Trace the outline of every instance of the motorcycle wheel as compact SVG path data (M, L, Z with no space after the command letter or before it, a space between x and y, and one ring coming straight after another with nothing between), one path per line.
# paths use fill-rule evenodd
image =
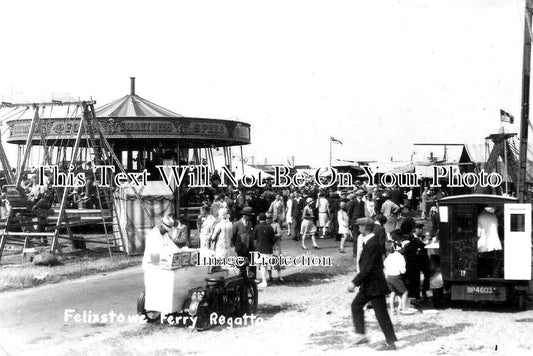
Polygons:
M242 302L242 306L241 310L243 314L252 314L257 311L258 299L258 291L256 282L254 280L250 280L249 282L245 284L245 288L243 290L243 295L241 300Z
M208 302L205 298L199 302L197 314L196 313L197 318L196 329L200 331L208 330L209 329L213 327L213 325L211 325L210 318L211 313Z
M140 315L144 315L148 323L154 323L160 321L161 315L161 313L156 311L147 311L145 308L145 291L143 290L137 301L137 313Z

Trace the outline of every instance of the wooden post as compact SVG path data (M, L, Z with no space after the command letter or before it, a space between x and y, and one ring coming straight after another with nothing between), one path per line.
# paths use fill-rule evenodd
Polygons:
M24 151L24 155L17 173L17 178L15 184L17 186L19 186L22 179L23 172L31 151L33 137L35 129L39 120L38 106L34 105L35 114L30 126L26 143Z
M86 104L84 102L83 109L83 113L81 118L79 122L79 126L76 138L74 147L72 148L72 152L70 164L68 168L68 175L72 174L75 166L79 148L80 143L84 129L84 121L88 118L89 112ZM59 215L57 220L55 232L52 241L50 252L53 254L56 252L58 245L58 239L59 233L65 212L67 199L69 191L69 187L64 187L63 193L60 205Z

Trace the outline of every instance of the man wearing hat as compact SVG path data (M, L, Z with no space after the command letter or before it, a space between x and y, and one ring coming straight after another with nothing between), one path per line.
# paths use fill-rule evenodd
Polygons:
M348 216L350 220L350 228L352 231L352 235L354 239L353 248L353 255L356 256L357 254L357 244L355 240L359 235L359 231L356 222L359 219L365 217L365 204L363 200L363 196L365 195L365 191L362 189L358 189L355 193L355 199L351 200L348 204Z
M387 219L384 215L380 214L378 214L375 218L374 233L377 239L379 240L382 247L382 252L385 258L390 252L391 254L392 250L387 247L392 245L393 244L389 242L387 238L386 232L383 226L386 223Z
M162 252L162 249L170 244L174 245L173 247L177 249L177 247L171 241L169 233L174 227L175 222L171 215L167 215L162 219L158 225L153 228L147 236L145 242L145 247L142 265L144 270L149 265L153 263L158 263L160 253Z
M370 301L376 314L376 318L386 338L386 343L377 349L384 350L396 350L395 343L397 340L386 303L386 295L389 294L389 289L385 278L382 254L382 248L379 241L374 235L374 223L371 219L363 218L356 221L361 231L362 241L362 246L359 264L359 272L352 281L348 289L351 293L358 286L359 290L351 305L352 315L357 337L354 343L358 345L370 342L365 333L364 306Z
M242 256L249 260L250 255L249 254L250 251L254 251L254 242L252 236L253 227L251 219L255 216L251 207L244 207L241 211L241 218L233 226L231 246L235 248L236 256ZM246 266L242 267L241 272L246 273Z
M301 195L297 190L294 194L294 198L291 207L292 220L294 225L294 235L293 240L298 241L300 238L300 234L302 219L302 212L305 204Z
M303 210L303 220L301 226L300 232L302 239L302 249L307 250L305 245L305 241L306 237L311 236L313 247L315 249L319 249L319 246L317 245L315 236L317 231L314 223L313 204L313 199L309 197L306 200L306 205Z

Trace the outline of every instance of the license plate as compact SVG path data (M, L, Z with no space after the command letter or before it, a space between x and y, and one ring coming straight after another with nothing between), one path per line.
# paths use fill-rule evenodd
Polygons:
M483 300L488 301L505 301L507 297L506 296L506 286L496 286L462 285L451 285L451 300L462 300L479 301Z
M495 294L497 289L496 287L482 286L466 286L466 294L475 295L490 295Z

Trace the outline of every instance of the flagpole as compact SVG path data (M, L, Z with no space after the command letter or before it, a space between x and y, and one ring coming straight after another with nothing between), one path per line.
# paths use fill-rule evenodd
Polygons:
M243 177L244 175L244 163L243 152L243 148L241 144L240 148L241 158L241 166Z
M501 127L504 139L504 167L506 176L505 185L505 190L506 196L508 193L508 182L509 178L508 169L507 148L507 140L505 137L505 131L502 122L502 127Z
M329 146L329 167L332 167L332 139L330 135Z

